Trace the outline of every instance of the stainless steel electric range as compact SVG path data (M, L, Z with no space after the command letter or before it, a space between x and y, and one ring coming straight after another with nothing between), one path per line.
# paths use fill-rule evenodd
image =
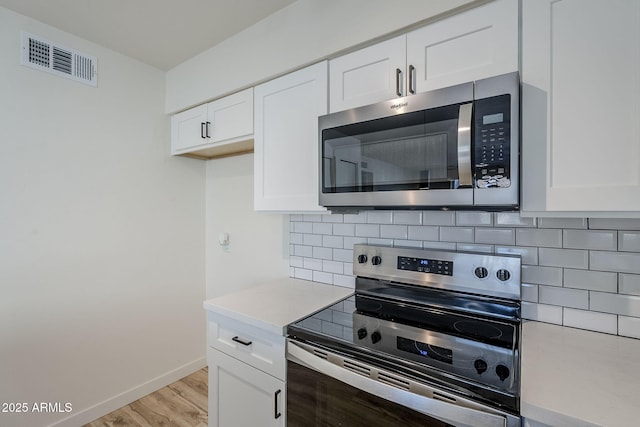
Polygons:
M521 264L520 257L367 245L354 245L354 273L357 277L355 295L288 327L287 347L287 425L292 426L496 426L511 427L520 426L520 284Z

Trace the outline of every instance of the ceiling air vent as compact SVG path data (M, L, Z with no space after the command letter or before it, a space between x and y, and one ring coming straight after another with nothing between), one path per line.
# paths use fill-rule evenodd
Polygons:
M26 66L97 87L97 58L79 52L49 41L43 38L22 32L22 48L21 63Z

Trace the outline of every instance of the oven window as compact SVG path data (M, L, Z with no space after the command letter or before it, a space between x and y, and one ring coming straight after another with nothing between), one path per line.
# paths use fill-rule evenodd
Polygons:
M459 105L410 113L324 130L322 135L323 165L323 192L328 193L431 189L446 188L456 188L458 179L457 138Z
M287 361L287 427L387 427L392 426L415 427L454 427L403 406L375 396L290 361Z

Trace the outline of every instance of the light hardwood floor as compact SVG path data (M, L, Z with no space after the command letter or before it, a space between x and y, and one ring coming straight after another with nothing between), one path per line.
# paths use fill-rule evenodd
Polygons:
M122 426L143 427L206 427L208 419L207 405L208 389L208 369L204 368L192 374L109 414L86 425L83 427L118 427Z

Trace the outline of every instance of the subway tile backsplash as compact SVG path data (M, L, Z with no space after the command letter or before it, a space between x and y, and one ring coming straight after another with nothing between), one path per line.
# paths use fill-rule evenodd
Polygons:
M502 254L516 254L522 256L522 314L524 318L640 339L640 219L542 218L525 218L516 213L433 211L362 211L356 214L290 215L290 276L298 278L353 288L356 282L352 272L353 244L364 243Z

